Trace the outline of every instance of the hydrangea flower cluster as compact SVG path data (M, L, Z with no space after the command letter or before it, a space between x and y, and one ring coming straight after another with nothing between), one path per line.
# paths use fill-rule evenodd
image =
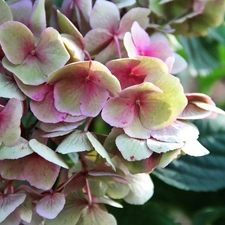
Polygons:
M97 0L93 6L92 0L82 1L73 1L67 0L57 9L43 0L37 0L33 3L29 0L21 0L8 3L0 0L0 157L0 224L37 224L55 225L96 224L101 225L116 224L115 218L107 212L105 204L117 207L123 207L114 199L122 199L131 204L143 204L153 196L153 185L149 173L157 166L164 167L181 155L201 156L210 153L197 140L199 134L198 130L189 120L210 117L224 112L215 106L210 97L199 93L185 93L179 79L173 75L185 69L187 64L183 58L173 51L169 41L164 33L157 31L150 36L148 32L150 8L142 6L133 7L129 11L126 7L133 1L126 1L128 5L101 0ZM91 129L91 125L100 121L113 128L109 134L100 134ZM127 10L121 15L120 7ZM205 6L196 15L203 12Z

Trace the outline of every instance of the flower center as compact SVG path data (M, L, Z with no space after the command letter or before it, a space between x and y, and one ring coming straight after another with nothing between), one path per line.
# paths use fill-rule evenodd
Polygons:
M130 78L131 77L135 75L131 72L132 73L129 73Z
M35 55L36 53L35 49L34 48L31 52L31 55Z
M136 103L137 106L138 104L140 107L140 100L138 100L140 99L136 100L135 104Z
M89 82L90 81L90 77L88 75L85 79L85 82Z

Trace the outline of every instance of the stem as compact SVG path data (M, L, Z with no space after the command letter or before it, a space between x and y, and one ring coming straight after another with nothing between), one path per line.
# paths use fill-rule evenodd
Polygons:
M68 180L57 187L56 186L55 192L62 190L71 180L78 176L82 174L82 172L77 172L79 173L76 173L69 178Z
M115 42L118 55L118 58L122 58L120 46L118 38L115 34L114 36L114 40Z
M89 183L87 178L85 178L86 188L88 199L89 206L93 205L92 204L92 197L90 188ZM80 155L81 162L82 164L84 174L85 173L88 171L86 163L84 159L84 157L81 153Z
M88 197L88 202L90 207L92 204L92 197L90 188L89 183L87 178L85 178L86 184L86 189Z
M14 187L12 186L13 180L9 180L8 184L7 185L4 190L4 194L7 194L10 189L10 193L14 193Z
M89 53L85 50L83 50L83 52L87 58L88 60L92 60L92 59Z
M91 118L93 117L89 118L84 128L84 131L88 131L88 129L90 125L91 121L92 123L93 118Z

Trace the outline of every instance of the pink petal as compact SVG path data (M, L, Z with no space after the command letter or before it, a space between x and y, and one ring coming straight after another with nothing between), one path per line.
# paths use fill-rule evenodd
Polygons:
M13 19L14 21L18 21L26 25L29 19L30 13L31 15L32 8L32 4L31 0L24 0L16 2L9 4L10 9L13 15Z
M29 19L26 24L32 32L36 37L40 37L42 32L46 27L46 19L45 4L45 0L36 0L34 3Z
M153 33L150 37L151 39L151 43L160 42L158 41L163 42L169 46L170 44L169 40L168 39L163 33L159 32L157 32Z
M169 73L173 73L171 72L174 65L175 59L175 57L173 56L168 57L165 61L166 66L167 65Z
M21 193L3 194L1 192L0 197L0 213L1 211L0 218L0 223L4 222L4 221L7 217L9 215L14 211L15 211L16 208L23 203L26 197L26 195L25 193Z
M22 23L14 21L9 21L7 22L6 22L0 26L0 40L1 46L6 56L11 63L16 64L20 64L23 62L27 55L31 53L31 52L34 48L34 41L32 32L24 25Z
M107 30L100 28L96 28L91 30L85 35L84 39L85 41L85 49L92 55L97 53L104 49L112 40L113 38L112 34L110 34Z
M57 123L63 121L66 117L66 113L62 113L56 110L54 103L54 101L53 90L52 90L48 92L43 100L38 102L36 101L31 100L30 104L31 110L38 119L43 122L50 123Z
M4 160L0 161L0 172L2 177L6 179L10 179L22 180L26 180L32 185L43 190L48 190L52 187L56 180L58 176L60 170L60 166L51 163L47 161L38 155L34 153L32 154L27 156L16 160Z
M136 56L140 55L139 51L138 50L133 41L132 36L130 32L126 32L124 36L124 45L126 49L127 53L130 58L134 58Z
M132 39L134 43L134 44L138 50L140 54L140 56L142 52L146 52L145 51L150 45L150 38L147 32L135 21L132 26L131 29Z
M85 86L83 84L81 80L69 79L63 79L55 84L54 91L55 106L57 110L61 112L68 113L74 116L78 116L81 115L80 106L80 99L83 94Z
M132 122L134 114L134 110L135 106L134 107L133 101L127 98L122 98L116 97L109 100L104 107L102 112L102 116L103 120L112 126L119 127L125 127L129 125Z
M114 34L114 32L118 29L120 17L120 15L119 11L117 7L114 3L106 1L97 0L92 10L90 17L90 24L92 28L103 28L107 30L111 33ZM103 10L103 9L107 9L108 10Z
M215 104L212 99L208 96L204 94L198 93L187 93L186 96L188 100L188 103L186 107L180 115L179 118L184 119L199 119L204 118L210 116L215 109L215 111L219 111L216 108ZM205 107L200 107L199 108L198 103L202 103L201 102L209 105L208 107L212 106L211 107L211 110L203 108ZM214 107L214 110L213 109Z
M54 194L49 194L44 196L41 200L37 202L36 206L36 210L39 215L45 217L43 218L53 219L58 215L63 208L65 204L65 197L63 193L52 193Z
M120 82L122 89L123 89L130 86L142 83L145 77L141 76L136 76L136 74L132 72L135 67L139 64L140 64L140 61L135 59L116 59L118 60L114 60L107 62L106 66L108 67L113 75L117 77Z
M114 75L111 74L107 67L106 67L102 64L96 61L90 61L89 63L91 62L89 70L90 70L90 81L91 81L97 85L105 89L109 92L110 96L117 96L121 90L120 84L119 82Z
M138 116L137 111L134 116L134 118L132 122L127 126L123 128L124 132L129 136L134 138L145 139L149 138L150 136L150 130L146 129L142 124L140 121L139 117Z
M64 132L71 131L78 127L79 126L86 121L82 120L82 121L74 122L70 123L62 122L54 124L50 123L40 123L40 124L39 128L46 132Z
M71 188L70 194L66 196L66 203L63 209L55 219L51 220L46 220L46 224L49 225L57 225L55 224L66 225L77 224L81 216L82 212L87 206L88 204L86 200L83 196L79 196L81 192L77 192L71 193L73 189ZM74 182L73 182L73 188L75 187L76 190L76 186L79 185ZM96 223L96 224L100 225L97 223Z
M119 94L121 98L125 98L132 99L135 106L136 105L137 105L142 102L140 102L137 104L137 100L141 101L143 98L145 102L145 100L146 96L150 94L156 92L156 93L160 93L163 91L158 87L153 84L154 83L146 82L141 83L143 84L134 85L125 89L124 90L119 93L121 94Z
M182 143L186 141L191 138L192 139L197 139L199 134L199 132L196 126L193 124L186 121L184 121L176 120L174 123L167 127L163 129L155 130L150 132L150 135L154 138L161 141L166 142L171 142Z
M92 7L92 0L84 0L86 1L80 0L75 0L74 2L77 7L78 7L81 12L83 16L86 21L89 21L89 19Z
M89 117L93 117L97 116L100 112L109 96L109 94L107 90L106 90L102 87L95 84L91 82L87 82L89 83L86 83L85 88L83 94L80 99L80 108L82 115Z
M85 120L87 118L84 116L73 116L68 114L65 120L64 121L68 123L80 122Z
M42 101L48 92L52 89L51 85L45 84L40 85L36 86L32 86L23 84L19 79L15 77L16 82L18 86L22 91L24 94L30 98L35 101Z
M175 61L173 65L171 73L174 74L176 74L182 71L187 68L187 63L184 58L179 55L176 53L174 53L175 59Z
M120 26L117 33L118 33L118 37L121 39L123 39L124 34L131 29L132 25L136 20L140 25L140 26L144 28L144 29L147 28L149 21L148 15L150 14L150 9L146 8L142 8L138 7L137 8L133 8L128 11L122 18L120 22Z
M41 37L35 49L35 55L37 56L39 64L40 67L42 72L46 75L47 75L56 70L60 68L69 60L70 56L67 51L57 30L54 29L50 27L48 28L47 28L42 32Z
M116 43L115 42L113 38L112 41L106 46L108 47L106 47L96 55L95 60L100 62L104 64L108 61L115 58L118 58L118 55Z
M19 138L21 133L20 126L22 114L23 109L22 104L19 100L14 99L10 99L7 104L0 113L0 142L2 142L7 146L12 145L17 142L17 141Z
M148 56L155 57L160 59L164 61L166 61L167 58L173 56L174 54L173 52L168 45L163 42L160 41L152 43L146 50L145 48L145 50L143 54L143 55Z
M190 120L193 119L201 119L209 117L212 113L212 111L208 111L201 108L200 108L194 104L190 103L188 103L188 104L179 116L178 119Z

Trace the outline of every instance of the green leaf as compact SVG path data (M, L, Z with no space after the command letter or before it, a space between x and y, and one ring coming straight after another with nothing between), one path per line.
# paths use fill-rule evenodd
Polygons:
M225 222L225 207L208 207L199 211L194 215L193 220L193 225L197 225L202 224L200 225L219 224L223 224L221 223L216 223L217 220L222 219L223 223Z
M189 38L179 37L179 39L184 49L187 54L189 62L194 66L198 73L203 74L207 74L213 70L214 69L220 66L220 62L218 52L218 43L209 38ZM196 49L198 49L198 51L202 54L196 54Z
M212 119L197 121L195 123L200 131L199 142L209 150L210 154L205 156L196 158L188 156L183 156L169 165L167 168L161 169L157 169L152 173L168 184L179 188L187 190L200 191L215 191L221 189L225 187L225 178L224 174L225 166L224 162L225 158L225 148L224 150L225 142L225 117L219 115L214 119Z
M152 203L152 201L149 201L149 202L142 206L138 206L130 205L126 203L123 203L124 208L121 210L115 209L117 208L108 207L110 213L112 213L116 218L118 224L125 225L147 225L145 224L154 225L177 225L180 223L176 223L174 219L166 213L162 206L158 204Z

